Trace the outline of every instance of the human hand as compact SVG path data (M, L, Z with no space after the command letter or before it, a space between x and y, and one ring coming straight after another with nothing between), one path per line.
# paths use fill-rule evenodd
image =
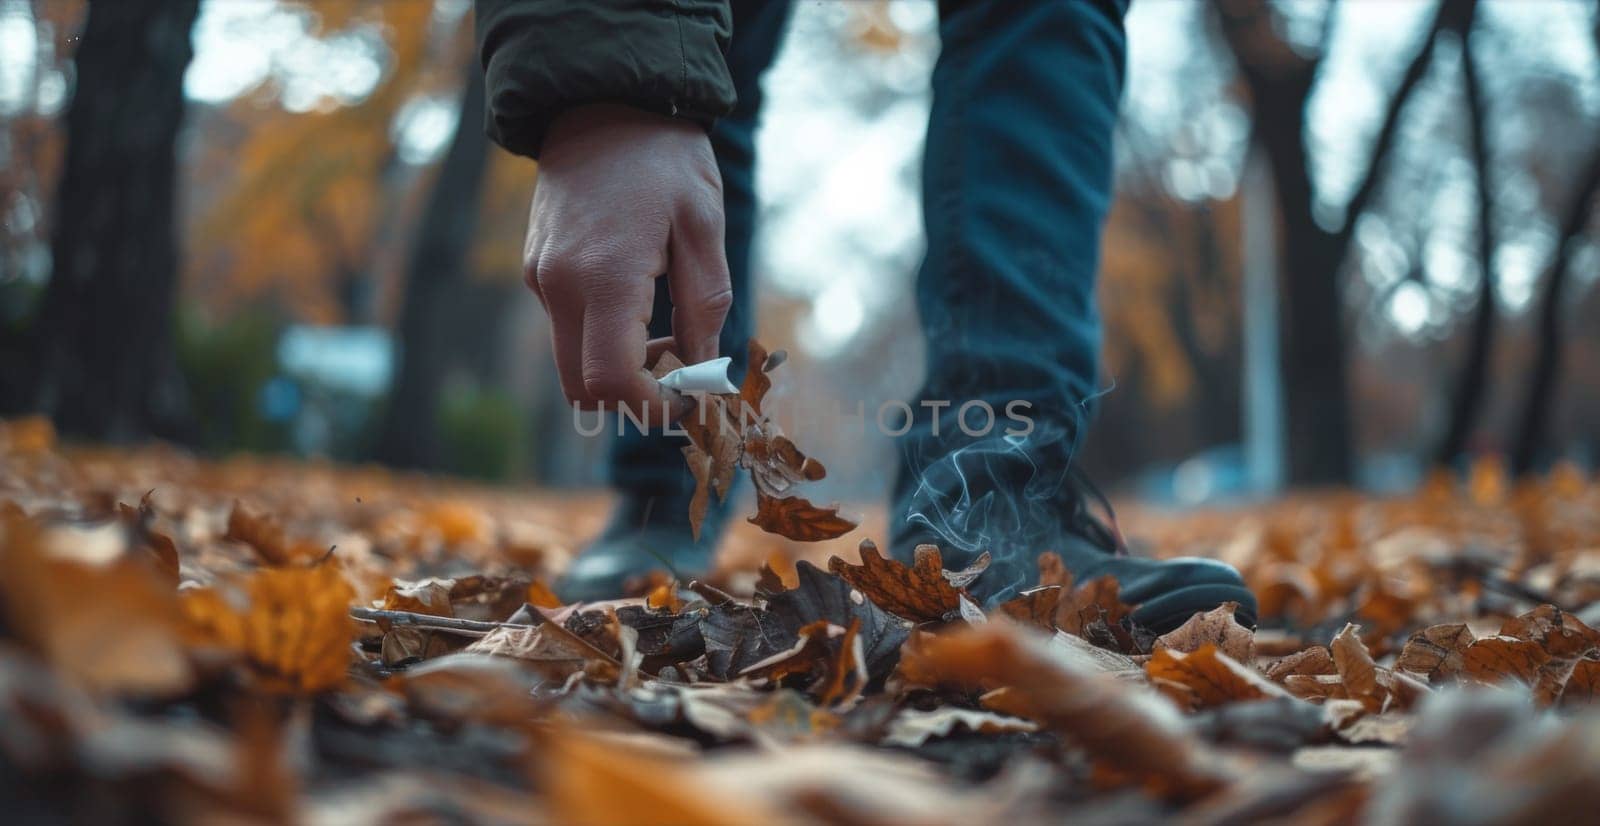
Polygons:
M692 123L621 105L599 104L575 108L554 121L543 144L524 253L524 277L551 317L555 360L565 396L583 407L628 405L633 412L651 411L653 421L661 421L660 411L683 406L681 396L658 385L645 366L669 348L688 364L717 357L718 339L732 296L724 245L724 223L721 179L705 129ZM673 302L672 337L647 341L656 277L665 275Z

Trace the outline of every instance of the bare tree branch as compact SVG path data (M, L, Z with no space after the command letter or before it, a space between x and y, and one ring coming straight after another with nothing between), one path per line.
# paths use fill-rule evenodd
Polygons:
M1344 222L1337 234L1336 248L1342 251L1348 247L1358 220L1368 207L1378 187L1384 166L1395 145L1400 118L1409 99L1427 73L1440 33L1449 29L1464 37L1476 13L1477 0L1441 0L1433 21L1418 51L1406 69L1391 99L1374 143L1368 164L1354 193L1346 206Z

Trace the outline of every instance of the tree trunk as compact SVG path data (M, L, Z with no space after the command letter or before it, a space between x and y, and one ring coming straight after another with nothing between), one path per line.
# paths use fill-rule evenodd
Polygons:
M414 250L408 268L403 303L398 328L399 367L376 454L380 461L399 467L431 470L439 465L438 407L441 387L448 364L449 336L472 333L468 330L449 330L441 307L464 281L470 247L478 219L480 195L489 146L482 124L485 95L481 70L469 64L456 132L433 184L419 222Z
M1550 266L1545 290L1539 310L1538 343L1511 462L1513 472L1520 476L1533 472L1542 458L1541 454L1549 425L1564 344L1563 299L1574 256L1597 205L1596 196L1600 189L1600 150L1596 150L1583 170L1575 197L1563 219L1556 254Z
M66 116L66 149L52 232L53 269L33 331L34 369L32 399L66 434L99 440L126 441L152 435L173 436L183 405L173 346L173 312L179 264L174 211L176 183L176 142L184 111L183 76L192 56L191 29L198 12L198 0L92 0L75 60L76 89Z
M1304 145L1307 108L1321 58L1303 58L1273 32L1270 7L1258 0L1215 0L1223 33L1251 93L1254 110L1254 139L1269 158L1283 228L1281 346L1289 484L1345 484L1352 479L1354 446L1340 281L1359 217L1371 204L1398 133L1399 116L1429 67L1440 30L1464 31L1473 16L1477 0L1443 0L1430 27L1389 102L1365 172L1347 207L1343 224L1333 232L1323 229L1314 218L1309 159Z
M1435 453L1435 463L1447 466L1464 452L1479 417L1487 385L1488 365L1493 349L1496 308L1496 277L1493 264L1495 246L1492 155L1488 141L1486 103L1471 48L1470 28L1463 39L1462 52L1463 79L1468 110L1470 150L1476 176L1480 278L1478 301L1473 317L1467 354L1452 401L1447 431Z
M1264 79L1252 85L1257 105L1256 134L1271 166L1283 233L1280 266L1281 301L1280 354L1285 406L1286 476L1291 485L1346 483L1352 476L1353 437L1349 408L1349 383L1339 279L1345 254L1336 236L1318 225L1313 216L1313 194L1304 142L1306 105L1314 76L1308 72Z

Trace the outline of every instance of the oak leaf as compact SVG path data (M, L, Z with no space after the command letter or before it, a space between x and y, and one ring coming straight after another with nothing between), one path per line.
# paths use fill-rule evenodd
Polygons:
M953 584L943 568L940 550L935 545L920 545L915 548L911 565L881 555L873 542L864 539L859 545L860 565L853 565L836 556L829 560L829 570L844 579L879 606L896 615L915 622L945 621L960 609L961 589ZM967 581L977 576L989 563L986 553L972 567L977 569Z
M768 532L801 542L815 542L839 537L855 529L857 523L839 514L837 505L822 508L799 496L773 498L757 491L758 513L746 520Z

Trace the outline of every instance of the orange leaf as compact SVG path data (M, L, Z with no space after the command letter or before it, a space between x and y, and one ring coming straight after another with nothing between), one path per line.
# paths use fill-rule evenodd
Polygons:
M354 635L348 612L355 594L337 565L330 563L308 568L268 568L216 586L183 592L181 604L198 639L242 656L263 689L275 693L307 695L333 688L344 681L350 658L349 644Z
M919 622L942 620L959 609L960 591L951 585L945 574L939 549L931 544L916 547L912 566L881 555L872 540L863 540L858 547L862 565L853 565L836 556L829 560L829 569L851 584L880 607L903 618Z
M1215 644L1207 643L1191 653L1169 648L1158 648L1146 666L1146 672L1153 681L1169 681L1187 689L1180 704L1190 709L1214 707L1232 702L1290 696L1287 692L1258 673L1223 653Z
M857 528L857 523L839 515L837 505L825 508L819 507L800 497L773 498L758 492L758 513L746 520L770 533L774 533L796 541L813 542L836 538Z

